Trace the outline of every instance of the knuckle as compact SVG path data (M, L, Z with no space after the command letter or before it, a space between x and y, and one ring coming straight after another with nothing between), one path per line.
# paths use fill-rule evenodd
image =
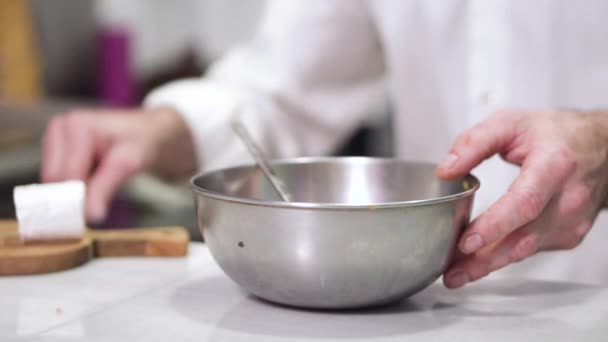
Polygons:
M513 253L511 254L513 262L517 262L522 260L535 254L538 249L540 242L540 238L536 235L528 235L519 241L514 248Z
M145 163L145 157L144 159L143 155L140 154L135 157L130 160L132 160L131 165L131 170L134 172L136 172L140 170L144 167Z
M468 134L468 144L474 146L483 146L479 144L483 141L483 134L485 123L481 122L483 123L478 124L475 128L470 130Z
M484 230L480 230L479 233L483 238L486 243L488 243L500 240L502 237L509 233L511 229L496 215L488 215L485 219L485 226L488 227Z
M471 278L471 280L477 280L486 276L490 274L490 268L488 263L486 262L476 262L478 263L471 264L469 268L469 275Z
M458 135L455 140L456 143L454 145L452 150L454 151L465 147L470 145L471 139L471 135L472 129L467 129Z
M488 123L482 121L468 132L465 138L465 146L473 148L481 156L485 159L492 155L492 151L493 147L491 143L491 137L488 136Z
M568 238L564 243L562 247L569 250L578 247L584 240L587 234L591 228L592 224L587 222L584 222L571 231Z
M571 176L577 169L577 161L574 154L568 146L564 145L557 147L553 153L552 158L555 162L555 167L560 175L562 175L565 177Z
M120 166L126 174L131 175L139 171L143 168L144 163L144 159L141 153L135 153L130 153L129 154L125 153L116 154L114 158L113 162Z
M512 250L509 250L507 246L508 242L501 242L500 245L495 248L492 254L488 256L490 261L490 271L495 271L503 268L516 261L513 255Z
M75 111L66 114L66 121L68 125L72 128L80 128L84 125L86 121L86 117L83 113Z
M133 157L127 158L123 158L123 164L127 173L130 174L137 172L141 167L141 159L137 157Z
M590 206L591 202L591 191L585 186L580 186L572 189L564 198L559 213L561 217L566 217L578 214L580 213Z
M519 214L527 223L535 219L542 211L544 207L544 201L542 196L535 190L522 190L513 192L519 204L520 203Z
M591 229L593 225L593 223L589 221L585 221L578 225L574 231L574 234L575 238L582 242L587 235Z

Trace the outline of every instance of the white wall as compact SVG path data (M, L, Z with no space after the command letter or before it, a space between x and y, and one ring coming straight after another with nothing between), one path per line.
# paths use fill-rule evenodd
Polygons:
M253 34L255 26L264 7L265 0L118 0L96 0L95 15L99 24L114 27L123 27L129 30L133 38L133 57L132 64L137 74L141 75L172 62L191 43L202 58L215 58L235 44L248 38Z

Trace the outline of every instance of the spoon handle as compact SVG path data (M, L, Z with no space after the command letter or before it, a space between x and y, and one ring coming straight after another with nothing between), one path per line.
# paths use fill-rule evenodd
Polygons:
M245 145L250 154L259 166L281 199L286 202L291 201L291 195L286 189L284 184L276 175L271 166L258 145L253 140L250 134L241 121L237 119L233 119L231 124L232 128L235 133Z

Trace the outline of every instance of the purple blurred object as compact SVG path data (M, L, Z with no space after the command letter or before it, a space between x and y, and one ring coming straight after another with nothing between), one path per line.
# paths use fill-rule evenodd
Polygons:
M114 228L125 228L130 227L134 225L136 221L136 209L125 196L118 194L112 201L108 212L108 216L103 224L104 226Z
M112 106L118 106L122 107L135 105L136 93L134 80L130 68L131 50L130 52L131 42L128 30L115 27L110 28L105 28L100 31L98 39L98 97L105 103Z

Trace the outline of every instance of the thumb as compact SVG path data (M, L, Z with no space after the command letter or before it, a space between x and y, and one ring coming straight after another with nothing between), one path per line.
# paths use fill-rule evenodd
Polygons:
M497 153L503 153L515 135L515 121L511 115L502 114L497 114L467 130L458 136L452 146L448 155L437 168L436 173L440 178L447 179L451 179L461 177L466 175L474 168L482 162Z

